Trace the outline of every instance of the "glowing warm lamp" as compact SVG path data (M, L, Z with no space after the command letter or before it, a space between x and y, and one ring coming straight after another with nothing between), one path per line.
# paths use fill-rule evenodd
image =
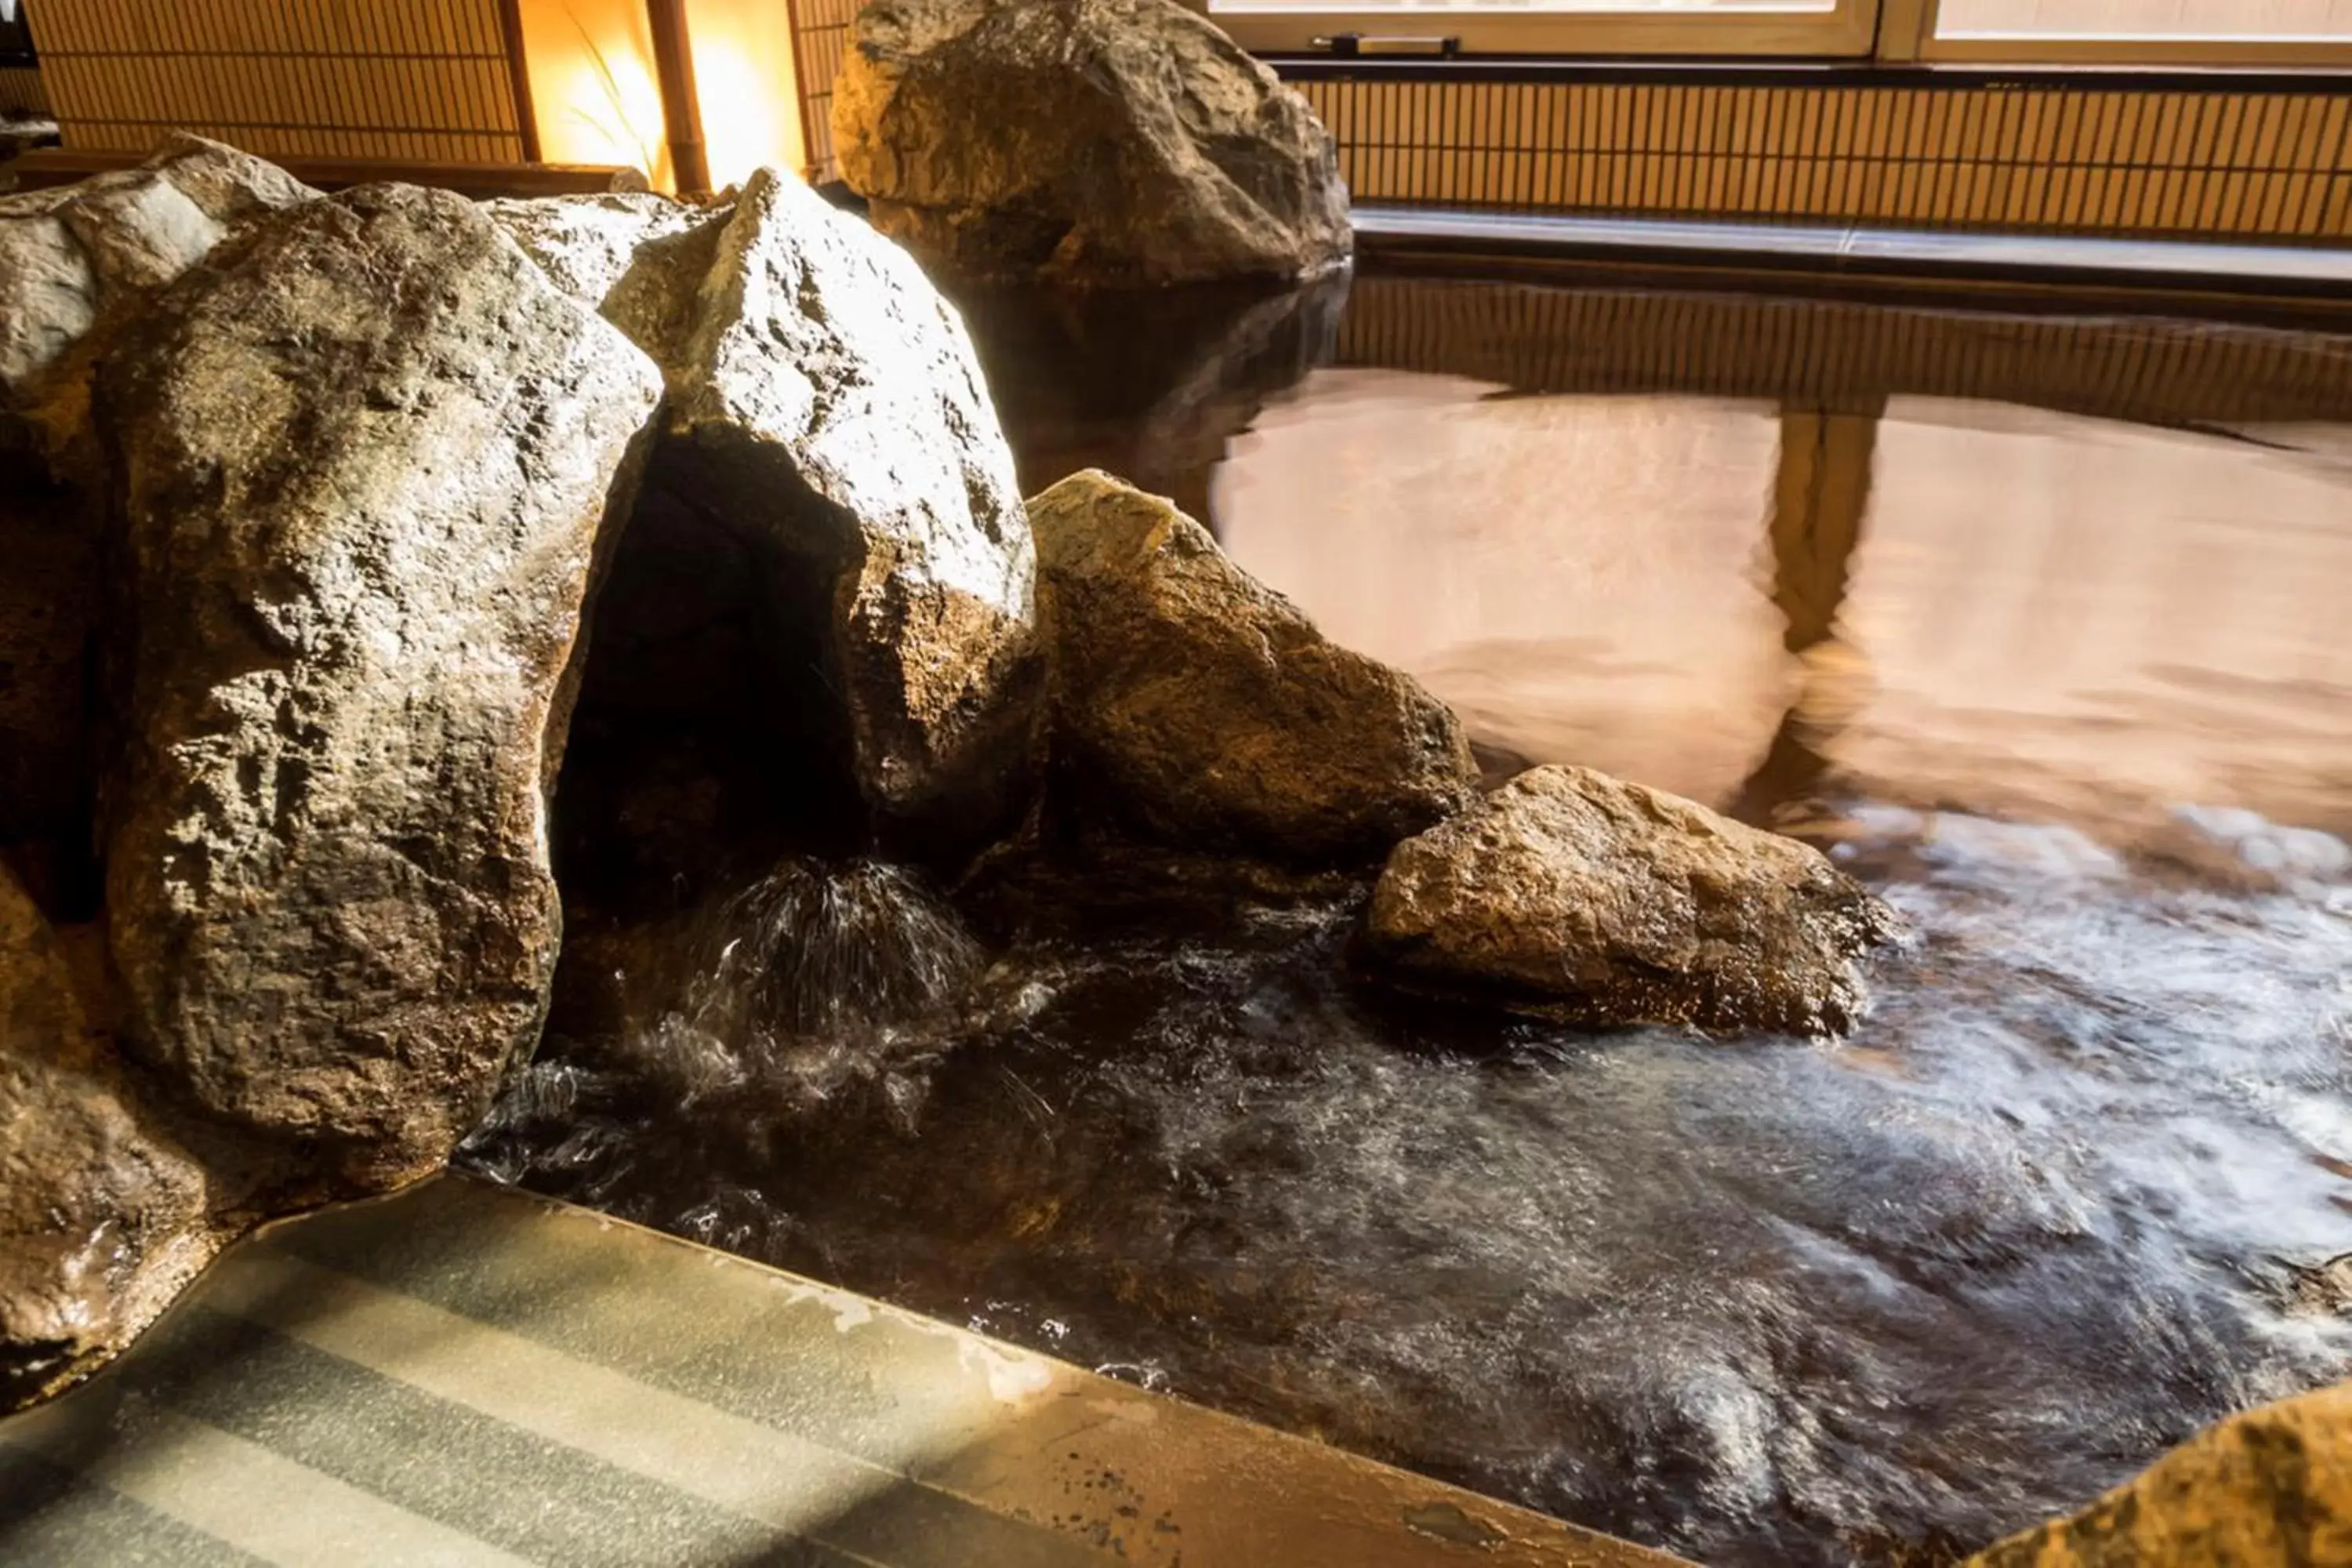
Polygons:
M520 0L520 7L525 59L543 161L638 167L656 189L675 189L652 43L643 0Z
M803 167L804 156L789 13L782 0L688 0L688 16L693 68L709 173L715 188L736 184L763 163L797 175Z

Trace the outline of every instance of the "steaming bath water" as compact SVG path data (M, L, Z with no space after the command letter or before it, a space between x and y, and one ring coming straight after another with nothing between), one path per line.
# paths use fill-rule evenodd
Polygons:
M1108 879L1031 875L957 905L906 870L789 859L729 899L566 954L597 970L613 1006L567 1019L473 1146L488 1171L1716 1563L1939 1562L2092 1496L2220 1413L2352 1373L2352 643L2339 629L2352 564L2352 471L2328 429L2190 431L1902 395L1812 405L1687 395L1496 396L1493 384L1349 365L1318 372L1227 376L1231 458L1179 473L1202 423L1154 446L1120 423L1126 458L1212 512L1229 549L1344 640L1420 672L1498 758L1590 761L1809 837L1904 911L1917 936L1878 970L1876 1014L1847 1041L1704 1040L1666 1029L1602 1035L1381 999L1345 977L1354 894L1276 905L1151 900ZM1062 462L1100 434L1014 419L1030 464ZM1264 362L1264 327L1219 363ZM1817 465L1791 481L1790 443Z

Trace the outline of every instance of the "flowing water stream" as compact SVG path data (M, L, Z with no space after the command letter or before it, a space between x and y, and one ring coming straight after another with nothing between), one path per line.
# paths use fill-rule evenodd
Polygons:
M2352 346L2326 338L2124 321L2069 322L1370 279L1354 299L1223 307L1192 329L1023 313L974 316L1032 486L1088 460L1123 468L1206 513L1233 553L1349 644L1412 669L1462 712L1490 759L1590 762L1811 838L1902 910L1917 935L1880 967L1876 1014L1840 1043L1577 1031L1378 998L1346 978L1352 892L1274 902L1172 897L1039 870L953 900L907 869L790 857L732 893L571 948L574 1008L471 1148L479 1168L1714 1563L1937 1563L2093 1496L2218 1414L2352 1373L2352 647L2342 627L2352 541Z

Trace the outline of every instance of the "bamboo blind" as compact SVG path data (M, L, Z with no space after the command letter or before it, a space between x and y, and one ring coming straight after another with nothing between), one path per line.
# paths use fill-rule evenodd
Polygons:
M1355 279L1338 339L1338 363L1457 375L1533 392L1610 394L1669 392L1787 402L1812 407L1867 409L1895 395L1994 400L2155 425L2337 423L2352 419L2352 339L2238 326L1899 310L1823 300L1584 290L1376 275Z
M2158 92L2087 76L2074 82L1776 86L1591 80L1308 79L1297 84L1334 133L1348 185L1359 203L1626 216L1696 216L2158 236L2196 234L2336 240L2352 236L2352 97L2321 89L2268 91L2221 87Z
M807 177L815 184L838 178L830 124L834 83L839 72L860 0L790 0L795 65L803 114Z
M196 131L264 156L511 163L526 157L514 68L499 0L34 0L29 8L43 78L66 147L91 151L143 152L173 128Z

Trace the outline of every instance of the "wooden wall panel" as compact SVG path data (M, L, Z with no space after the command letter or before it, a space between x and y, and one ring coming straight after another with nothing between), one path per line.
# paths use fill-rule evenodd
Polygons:
M143 152L173 129L195 130L266 156L511 163L526 157L501 0L34 0L29 8L44 80L67 148L87 151Z
M2352 238L2352 97L2325 89L2154 91L2085 79L2080 85L1857 84L1810 87L1577 80L1510 83L1384 79L1313 79L1297 84L1334 132L1350 193L1359 203L1648 216L1691 216L2148 236L2226 236L2336 241Z
M48 113L48 104L37 69L28 66L0 66L0 115L40 115Z

